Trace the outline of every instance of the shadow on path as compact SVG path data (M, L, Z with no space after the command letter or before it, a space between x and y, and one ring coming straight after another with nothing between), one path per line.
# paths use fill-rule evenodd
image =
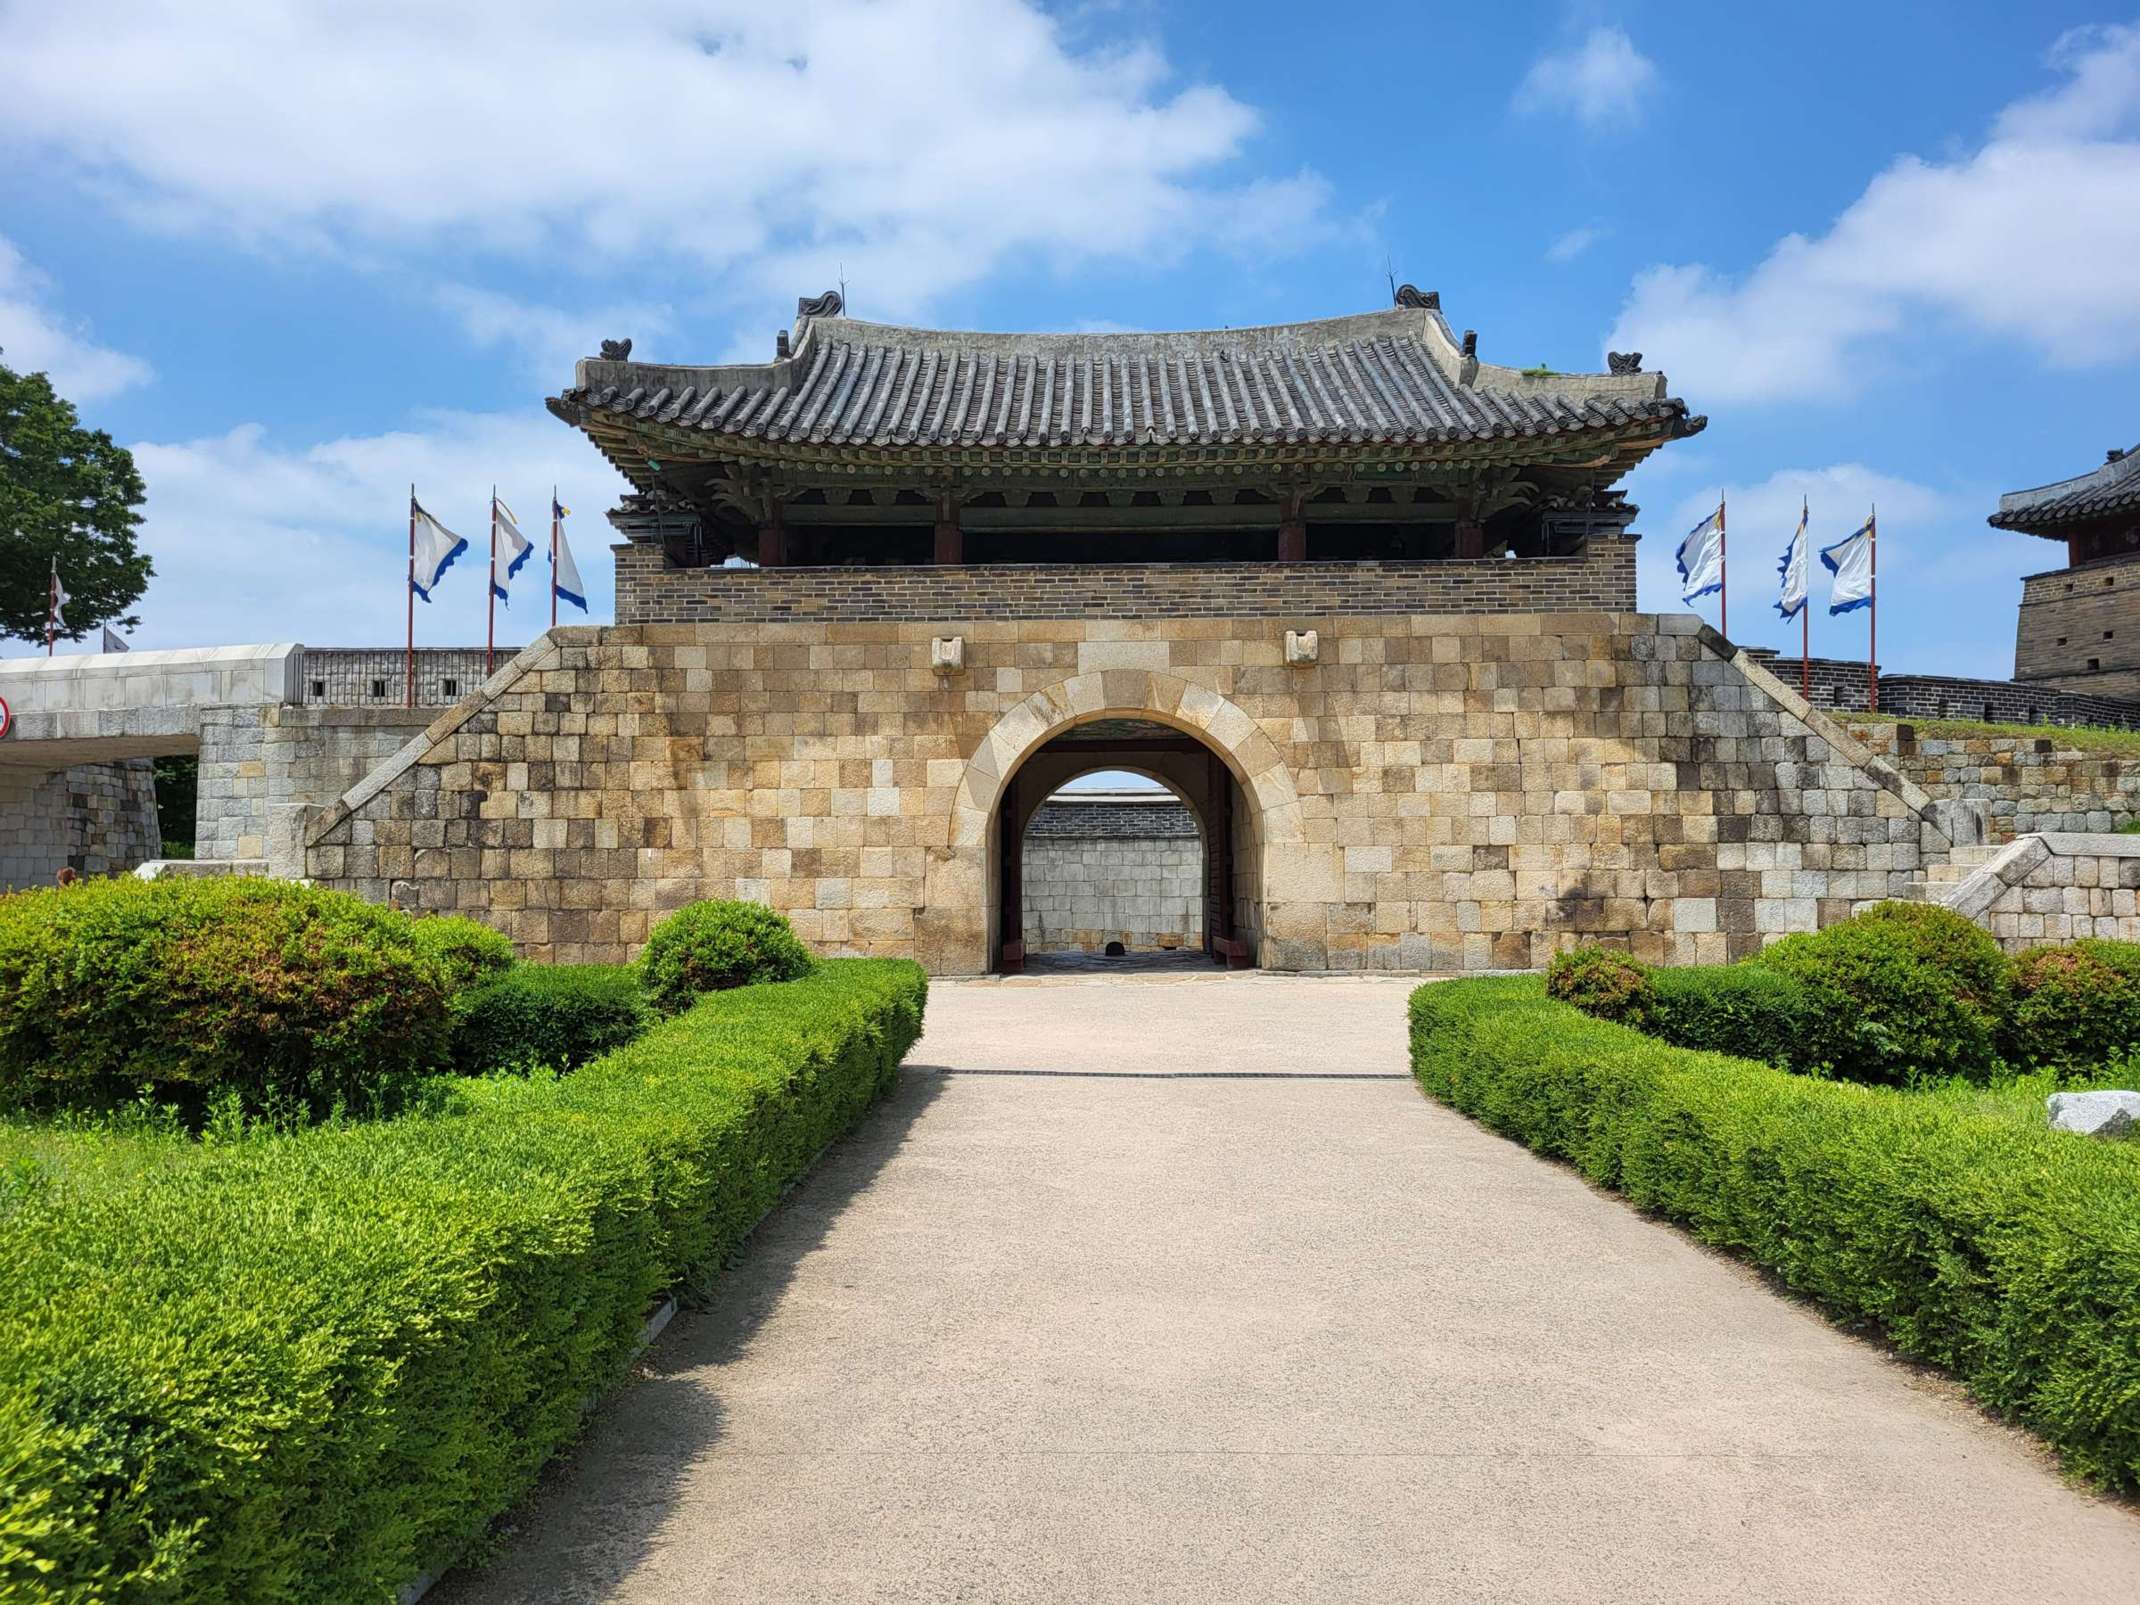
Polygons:
M761 1220L702 1308L681 1310L626 1380L595 1406L581 1441L550 1464L533 1491L495 1524L487 1549L453 1571L425 1596L425 1605L494 1605L607 1600L645 1558L675 1507L679 1487L695 1461L713 1451L724 1430L719 1393L701 1373L731 1364L747 1353L761 1325L778 1308L798 1269L857 1195L867 1190L904 1145L913 1126L943 1088L942 1067L907 1064L892 1092L824 1153L808 1174Z

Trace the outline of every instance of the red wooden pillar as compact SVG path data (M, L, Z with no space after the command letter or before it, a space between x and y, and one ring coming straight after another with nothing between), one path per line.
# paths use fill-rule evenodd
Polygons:
M955 491L939 492L934 534L933 563L940 565L956 565L964 562L959 497Z
M1277 560L1281 562L1303 562L1307 555L1305 526L1303 510L1304 492L1290 491L1283 496L1277 548Z
M1475 502L1468 496L1459 496L1456 503L1457 511L1455 530L1455 556L1460 559L1478 559L1483 557L1485 546L1483 527L1475 517Z
M784 503L777 494L769 498L767 520L760 528L758 562L761 567L787 566L789 562L788 536L784 518Z

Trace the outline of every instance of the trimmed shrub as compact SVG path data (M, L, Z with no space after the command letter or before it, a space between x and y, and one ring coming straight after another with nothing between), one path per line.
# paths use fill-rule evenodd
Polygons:
M0 897L0 1097L19 1106L103 1108L133 1097L143 1088L195 1118L213 1095L236 1091L246 1108L323 1114L339 1105L370 1111L391 1106L445 1062L450 1026L446 1004L455 967L444 938L427 948L409 918L344 894L288 882L242 878L140 880L120 877Z
M1793 1058L1794 1067L1861 1082L1898 1084L1919 1076L1954 1075L1977 1081L1987 1080L1998 1064L1996 1037L2005 1001L2004 958L1987 934L1968 928L1988 946L1998 968L1987 965L1982 948L1958 936L1951 911L1922 909L1943 918L1924 919L1892 912L1912 905L1884 905L1818 932L1787 935L1750 962L1789 977L1802 987L1806 1004L1802 1038Z
M1678 1049L1548 1000L1535 977L1430 983L1411 996L1413 1072L1430 1094L1685 1226L1704 1240L1747 1257L1835 1309L1876 1322L1901 1351L1949 1369L1984 1403L2029 1425L2061 1450L2071 1470L2126 1491L2140 1487L2140 1151L1976 1113L1956 1098L1823 1082L1739 1059Z
M534 1067L567 1071L637 1038L651 1021L637 969L628 965L519 965L455 999L454 1065L465 1075Z
M500 932L466 917L433 915L410 919L409 933L417 948L435 963L449 992L458 993L511 970L516 960L510 940Z
M2067 1073L2087 1073L2140 1047L2140 979L2132 965L2140 950L2136 944L2087 941L2034 947L2016 956L2012 964L2012 996L2001 1036L2006 1059L2018 1066Z
M529 1488L543 1462L577 1435L587 1400L624 1372L647 1314L671 1288L702 1289L788 1185L886 1090L920 1029L927 983L916 964L837 959L796 983L723 992L569 1077L457 1081L446 1111L199 1148L191 1163L149 1175L26 1188L0 1214L0 1260L10 1269L0 1331L0 1599L337 1602L387 1599L421 1572L444 1565Z
M785 917L760 903L711 900L689 904L655 926L640 956L647 997L664 1014L680 1013L704 993L762 982L796 979L808 972L813 961Z
M1546 974L1546 994L1594 1016L1639 1027L1647 1021L1652 1001L1652 970L1623 951L1596 946L1584 946L1553 956Z
M1752 965L1658 968L1649 974L1650 998L1645 1030L1678 1046L1733 1054L1787 1067L1807 1028L1808 1005L1804 989L1790 975Z

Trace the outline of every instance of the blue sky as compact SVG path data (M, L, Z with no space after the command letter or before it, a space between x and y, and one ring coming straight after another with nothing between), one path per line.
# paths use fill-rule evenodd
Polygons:
M1801 493L1824 540L1849 532L1875 496L1882 507L1882 659L1892 670L2007 673L2020 575L2057 563L2058 548L1984 527L1998 492L2078 473L2140 437L2140 22L2079 5L1524 6L1030 5L1013 0L757 5L681 0L611 9L577 4L168 7L0 2L0 347L11 366L48 368L90 419L136 449L150 490L143 539L158 564L138 645L288 638L322 645L399 640L406 484L446 521L479 536L492 480L534 527L555 479L602 619L610 604L603 511L621 487L588 447L541 408L601 336L633 335L639 354L684 361L767 357L797 298L844 278L857 316L978 327L1197 326L1290 320L1383 305L1386 272L1434 289L1490 361L1598 369L1607 348L1638 348L1712 424L1637 473L1645 607L1675 609L1670 548L1723 487L1731 495L1736 639L1784 644L1768 596ZM480 641L483 592L477 570L449 577L418 638ZM1862 623L1815 614L1816 651L1862 651ZM543 623L539 574L510 622L507 637Z

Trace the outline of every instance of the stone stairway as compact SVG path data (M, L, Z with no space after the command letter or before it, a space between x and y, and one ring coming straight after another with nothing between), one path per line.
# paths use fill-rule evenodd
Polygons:
M1910 883L1909 900L1939 902L1955 887L1984 865L1992 861L2004 848L2003 844L1954 847L1945 861L1929 865L1923 875Z

